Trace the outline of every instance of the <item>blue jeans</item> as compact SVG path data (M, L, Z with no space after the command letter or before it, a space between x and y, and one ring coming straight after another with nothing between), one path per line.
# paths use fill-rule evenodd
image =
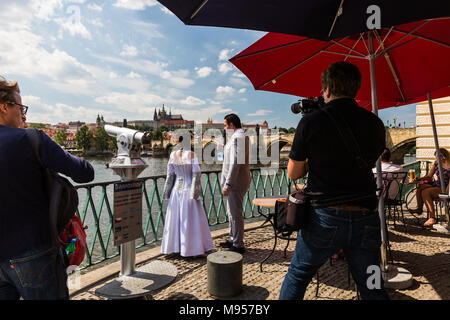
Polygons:
M313 208L311 212L311 218L307 228L299 232L295 250L291 263L282 285L279 298L281 300L303 299L307 287L319 268L334 254L343 249L353 278L357 286L362 299L372 300L389 298L383 286L383 281L381 278L381 289L369 289L366 283L369 277L373 276L373 272L368 273L367 268L372 265L380 266L380 248L381 244L380 221L377 212L367 210L359 211L345 211L329 208Z
M21 297L25 300L65 300L69 299L67 284L67 275L59 252L54 248L45 250L30 252L22 257L0 262L0 300L17 300Z

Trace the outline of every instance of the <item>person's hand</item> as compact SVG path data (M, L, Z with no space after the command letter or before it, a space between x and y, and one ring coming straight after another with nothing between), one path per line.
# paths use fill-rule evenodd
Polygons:
M227 196L229 195L229 192L227 188L223 188L222 193L222 195Z

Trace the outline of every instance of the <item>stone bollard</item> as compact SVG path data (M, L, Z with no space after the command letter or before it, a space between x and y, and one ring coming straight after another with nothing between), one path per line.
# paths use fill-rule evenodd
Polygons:
M227 298L235 296L242 292L242 281L243 277L242 270L242 255L238 253L230 251L220 251L208 255L207 260L207 268L208 292L211 296L221 298Z

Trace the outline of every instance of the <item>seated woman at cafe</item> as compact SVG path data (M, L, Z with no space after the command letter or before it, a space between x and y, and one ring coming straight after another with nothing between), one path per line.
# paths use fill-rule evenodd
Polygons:
M418 205L416 209L409 209L410 213L422 215L423 209L423 205L425 204L429 213L429 219L424 224L424 226L430 226L436 223L435 211L433 201L439 199L439 194L442 193L441 189L441 185L439 177L439 168L436 160L426 176L416 178L411 182L416 183L423 181L427 181L424 183L419 185L416 192L417 204ZM444 183L446 188L446 194L449 190L450 170L450 154L445 148L440 148L439 151L443 172ZM437 176L437 180L432 180L435 173Z

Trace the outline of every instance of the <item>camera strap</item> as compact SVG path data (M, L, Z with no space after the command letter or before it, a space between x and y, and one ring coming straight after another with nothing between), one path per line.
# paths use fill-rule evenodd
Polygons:
M368 165L362 156L361 153L358 142L356 141L355 137L349 127L348 123L341 117L340 121L343 125L339 126L334 116L325 108L321 108L318 110L322 111L329 117L339 133L347 149L352 155L355 159L360 169L367 169Z

